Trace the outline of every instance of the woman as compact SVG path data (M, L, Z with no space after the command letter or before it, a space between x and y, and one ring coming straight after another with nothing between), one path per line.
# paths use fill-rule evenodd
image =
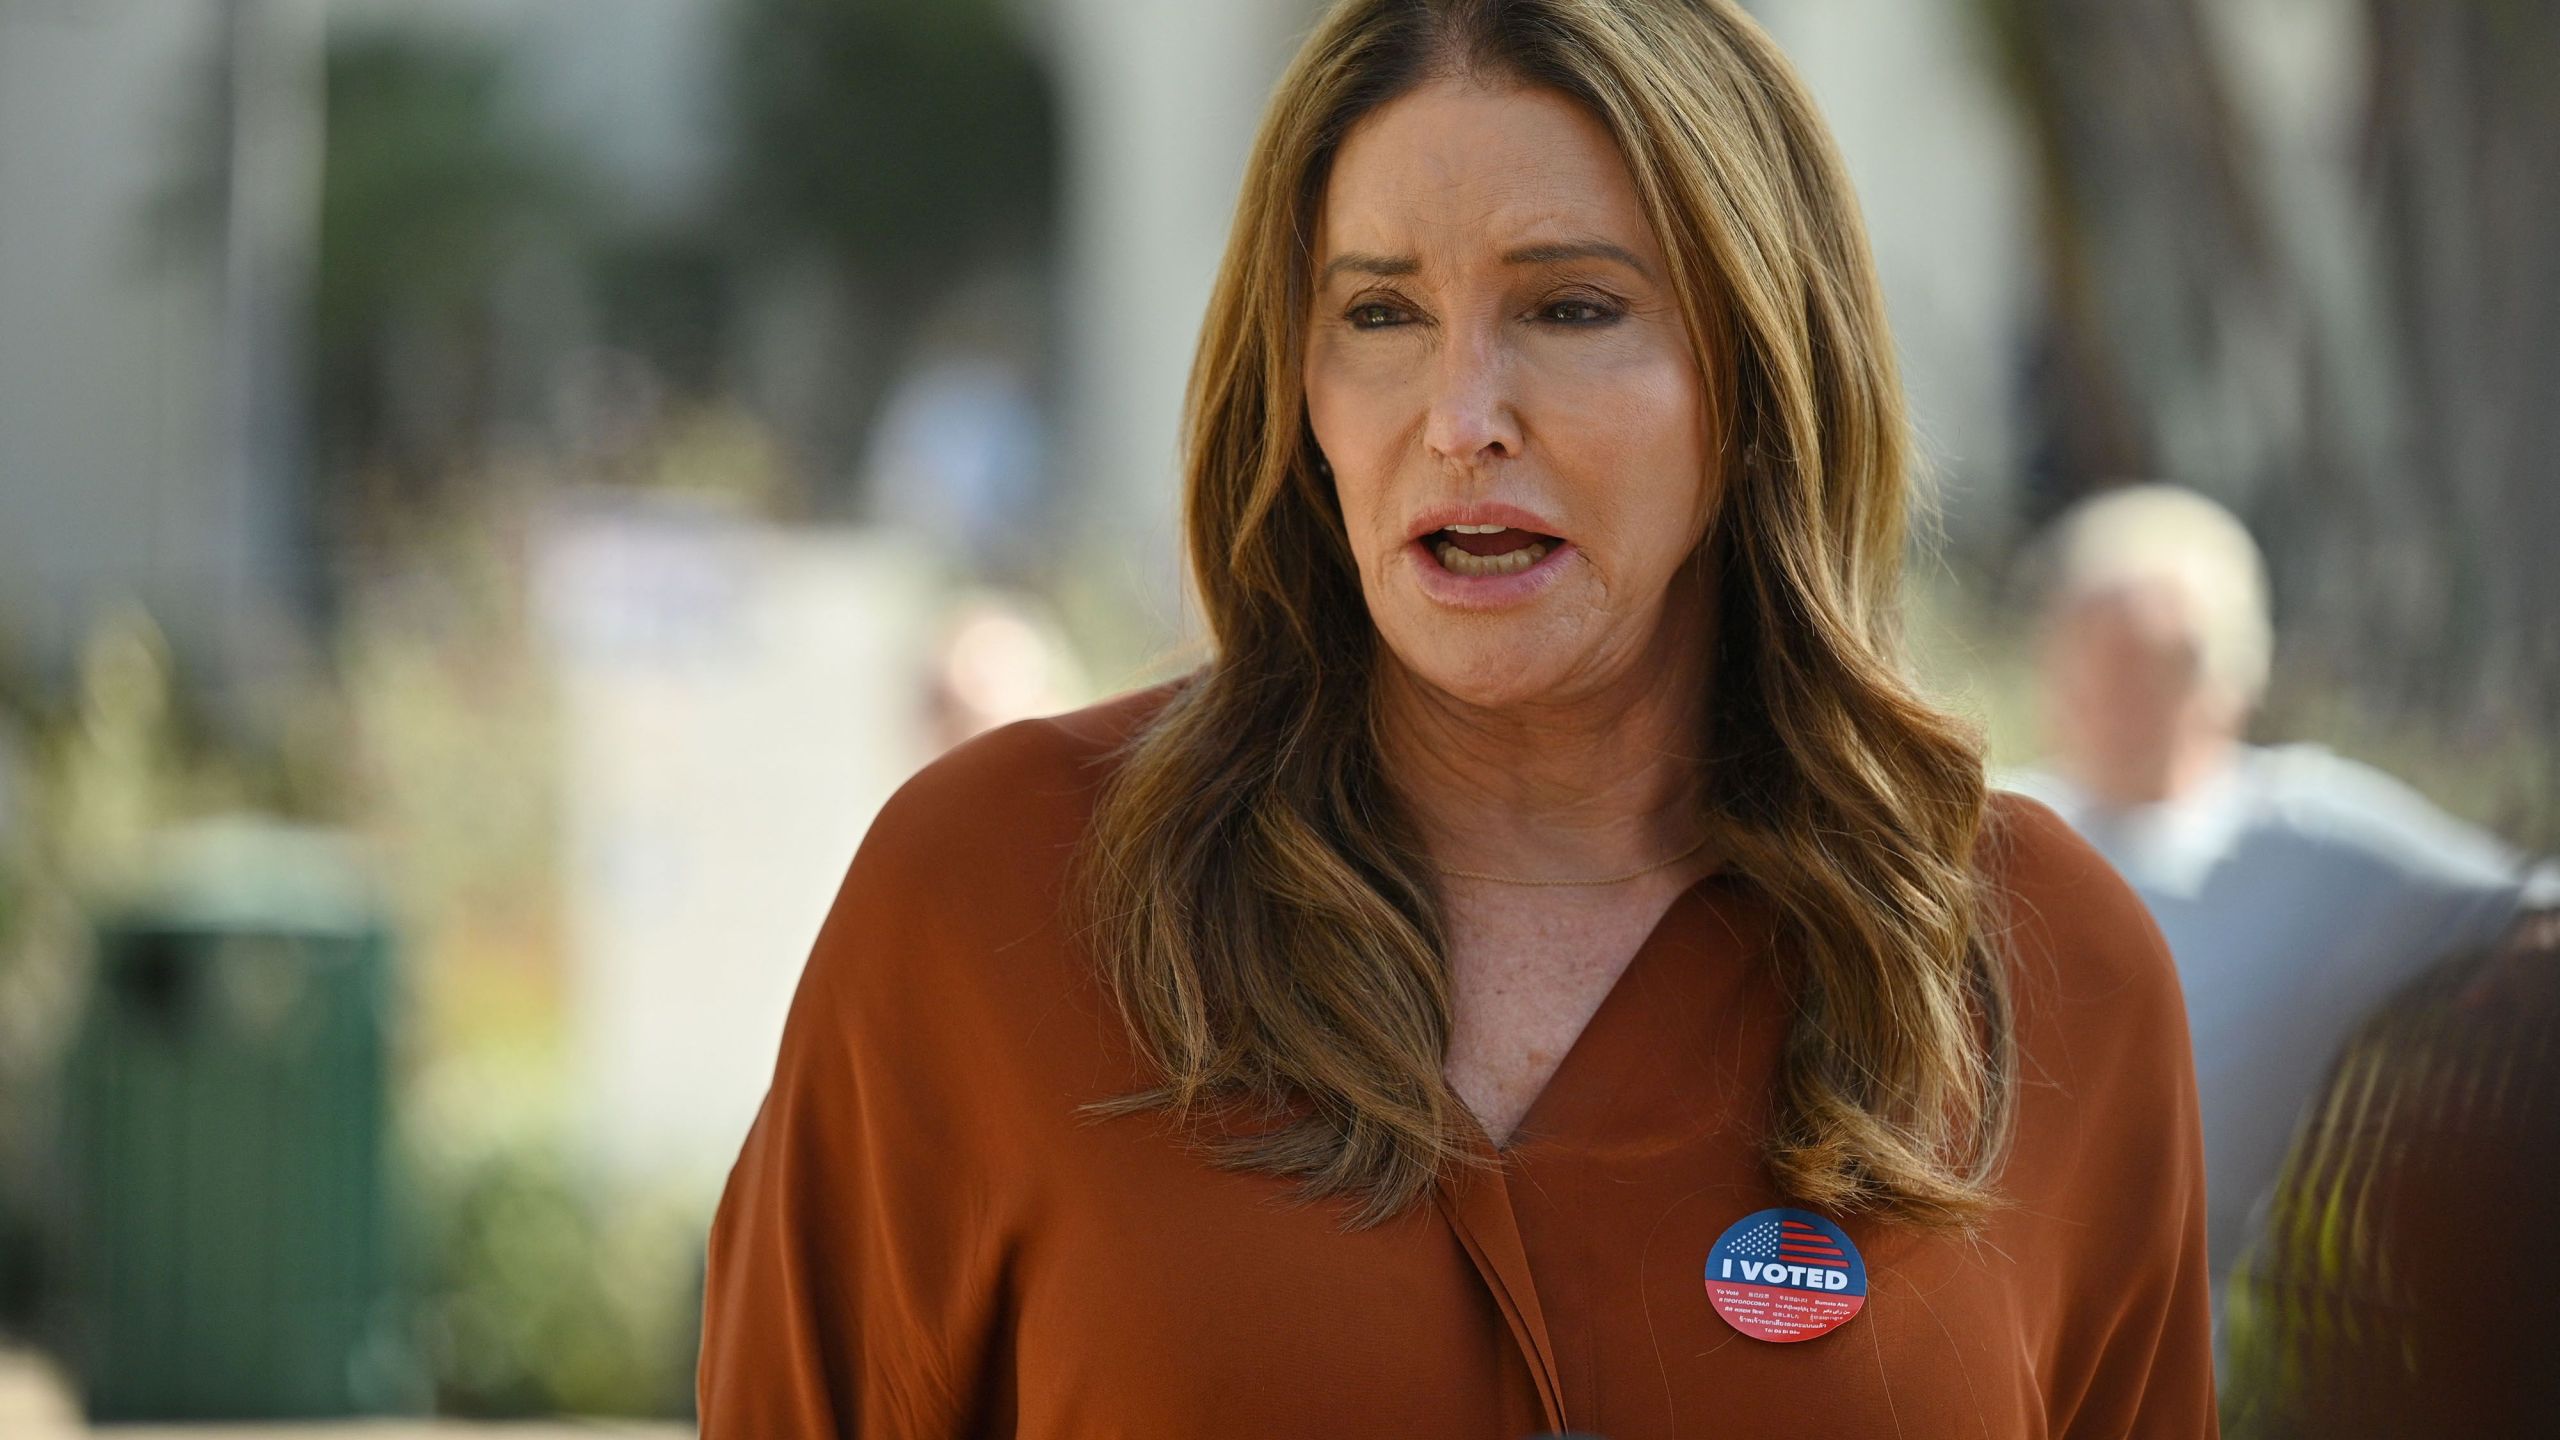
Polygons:
M1896 664L1891 604L1904 533L1905 425L1869 260L1841 168L1801 89L1763 34L1726 0L1342 0L1285 75L1258 141L1188 397L1186 530L1216 658L1179 682L979 738L925 769L888 804L857 854L796 993L774 1080L713 1221L699 1391L709 1440L769 1436L1763 1435L2199 1435L2213 1428L2196 1115L2178 990L2158 933L2121 881L2045 809L1987 792L1976 742L1918 698Z

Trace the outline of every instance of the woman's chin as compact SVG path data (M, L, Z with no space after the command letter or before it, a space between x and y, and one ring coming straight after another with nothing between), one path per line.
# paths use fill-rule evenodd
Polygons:
M1471 707L1497 708L1564 699L1590 679L1595 657L1611 649L1590 623L1605 613L1586 590L1588 579L1573 568L1543 577L1535 589L1495 608L1452 607L1435 587L1415 583L1412 575L1393 577L1385 595L1372 594L1372 615L1387 649L1401 667L1431 691Z
M1571 667L1559 664L1555 648L1502 637L1449 634L1414 638L1411 643L1389 642L1389 648L1402 668L1427 690L1469 708L1497 710L1557 700L1570 690Z

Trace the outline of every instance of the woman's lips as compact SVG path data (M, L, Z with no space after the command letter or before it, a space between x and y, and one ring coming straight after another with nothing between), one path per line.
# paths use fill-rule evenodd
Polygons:
M1478 500L1442 504L1412 517L1407 532L1409 536L1419 539L1453 527L1498 527L1514 529L1538 536L1558 536L1562 532L1553 520L1523 507L1497 501Z

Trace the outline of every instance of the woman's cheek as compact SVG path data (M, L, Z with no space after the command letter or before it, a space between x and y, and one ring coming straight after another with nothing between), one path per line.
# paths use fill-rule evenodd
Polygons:
M1560 398L1570 396L1570 404L1557 408L1572 417L1577 429L1608 440L1608 448L1632 457L1651 457L1652 463L1688 470L1703 462L1707 450L1703 384L1684 354L1668 355L1649 350L1620 362L1595 355L1569 373L1551 377L1551 393Z
M1307 386L1311 410L1325 421L1319 434L1332 433L1351 451L1363 449L1414 410L1413 390L1424 367L1410 360L1381 356L1354 345L1321 352L1308 370Z
M1332 487L1356 566L1366 577L1384 552L1399 548L1398 517L1388 513L1385 491L1393 466L1374 457L1358 431L1337 425L1317 432L1332 466Z
M1352 334L1334 326L1319 331L1312 343L1310 369L1344 388L1365 388L1387 383L1406 382L1428 371L1430 358L1420 326Z

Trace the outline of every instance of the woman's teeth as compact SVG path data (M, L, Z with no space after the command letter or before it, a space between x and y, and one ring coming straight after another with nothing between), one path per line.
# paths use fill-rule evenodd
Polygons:
M1478 556L1465 552L1454 543L1444 540L1437 544L1434 553L1444 568L1462 576L1483 577L1511 574L1526 570L1542 560L1549 551L1543 542L1532 542L1525 547L1498 554Z

